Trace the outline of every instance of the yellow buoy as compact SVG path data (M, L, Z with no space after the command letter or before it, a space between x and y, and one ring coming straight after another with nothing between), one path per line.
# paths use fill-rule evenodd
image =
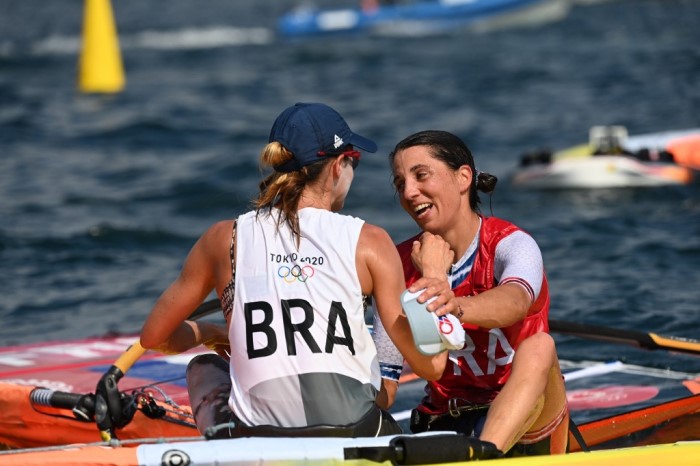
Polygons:
M79 75L79 88L81 92L96 93L113 93L120 92L125 84L125 80L119 44L110 0L85 0Z

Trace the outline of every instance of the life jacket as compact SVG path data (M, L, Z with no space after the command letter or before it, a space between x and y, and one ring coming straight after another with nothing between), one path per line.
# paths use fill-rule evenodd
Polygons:
M540 294L529 309L524 319L508 327L489 329L466 323L462 325L467 335L464 349L451 351L443 375L439 380L428 382L425 390L427 395L418 409L429 414L441 414L447 411L449 399L460 398L476 404L484 404L492 401L506 382L510 374L514 353L525 338L538 332L549 332L548 315L550 300L546 277L544 273ZM510 222L493 217L482 217L482 224L479 233L478 251L471 270L463 282L453 289L456 296L475 296L498 285L494 275L494 266L496 246L505 237L521 229ZM397 245L403 266L407 288L422 276L415 268L410 257L413 241L419 238L419 234Z

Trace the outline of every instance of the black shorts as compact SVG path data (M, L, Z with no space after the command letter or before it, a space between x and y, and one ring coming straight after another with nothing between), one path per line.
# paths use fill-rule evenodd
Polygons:
M415 409L411 413L410 429L414 433L429 431L454 431L468 436L479 437L488 411L488 405L471 407L467 410L452 415L448 413L440 415L431 415ZM561 450L562 445L552 445L553 436L560 440L563 436L565 444L564 449L568 452L568 409L565 408L559 416L548 426L543 431L543 435L535 436L531 434L527 434L509 450L505 453L504 457L515 457L553 454L551 452ZM561 435L562 429L567 431L566 436Z
M249 426L242 422L232 411L228 403L231 389L231 382L229 374L229 364L219 356L212 353L194 357L187 367L187 378L190 401L198 430L209 438L234 438L251 436L270 437L371 437L402 434L401 428L389 413L375 406L358 421L347 425L319 425L300 427L282 427L267 425Z

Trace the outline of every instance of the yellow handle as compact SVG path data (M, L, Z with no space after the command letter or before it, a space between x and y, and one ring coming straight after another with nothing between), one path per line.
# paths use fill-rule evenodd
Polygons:
M123 375L130 369L139 358L145 354L147 350L140 344L140 341L137 341L131 346L117 359L113 365L120 369Z

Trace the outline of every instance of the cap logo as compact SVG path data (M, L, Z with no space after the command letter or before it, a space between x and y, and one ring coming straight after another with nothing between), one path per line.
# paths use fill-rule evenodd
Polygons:
M337 134L335 135L334 136L334 148L336 148L336 149L344 145L344 142L342 138L340 138Z

